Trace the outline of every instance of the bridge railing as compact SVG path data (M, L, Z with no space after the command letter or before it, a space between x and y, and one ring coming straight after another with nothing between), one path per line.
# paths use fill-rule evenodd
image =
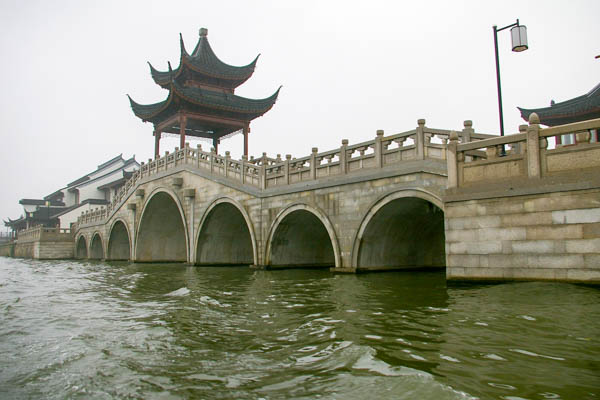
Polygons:
M539 124L539 117L534 113L530 116L529 125L520 125L519 133L468 143L458 144L458 135L453 135L448 146L448 188L452 189L509 180L564 176L572 172L597 174L600 164L600 144L597 139L600 131L600 119L586 121L542 129ZM548 138L565 134L575 134L576 143L568 145L557 145L553 148L549 148Z
M139 169L134 172L132 176L117 192L106 207L86 212L79 217L78 223L83 224L102 221L118 209L124 200L130 196L140 180L155 175L163 173L180 165L190 165L213 175L223 177L242 184L259 189L264 189L356 173L371 169L388 167L407 161L429 159L445 160L447 144L452 131L425 127L425 119L419 119L417 129L384 137L384 131L378 131L375 139L361 143L349 145L347 140L343 140L340 148L319 153L317 147L313 148L310 155L298 158L287 155L284 160L279 155L275 158L268 158L265 152L261 157L248 159L244 155L240 161L232 159L229 152L219 156L212 148L210 152L203 151L201 145L191 149L187 143L183 149L176 148L173 153L167 152L161 157L142 162ZM465 121L463 130L458 132L461 142L486 139L494 136L474 132L471 121Z

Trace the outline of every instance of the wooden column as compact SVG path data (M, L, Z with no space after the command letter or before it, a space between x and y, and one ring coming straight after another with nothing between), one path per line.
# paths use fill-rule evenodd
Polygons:
M160 157L160 146L161 132L156 130L154 131L155 141L155 150L154 155L155 153L155 159Z
M213 138L213 147L215 150L215 154L218 154L218 148L219 140L217 138Z
M185 132L187 120L187 117L184 115L182 115L180 119L180 149L183 149L185 146Z
M248 126L247 126L243 128L244 144L244 150L243 155L249 156L248 155L248 135L250 131L250 127Z

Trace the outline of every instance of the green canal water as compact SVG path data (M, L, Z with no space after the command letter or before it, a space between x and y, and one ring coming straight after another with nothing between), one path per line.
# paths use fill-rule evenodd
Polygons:
M308 270L256 271L241 267L205 268L176 265L27 261L0 257L0 399L475 399L600 399L600 288L544 282L460 286L446 285L443 273L400 272L358 275L335 275L326 271Z

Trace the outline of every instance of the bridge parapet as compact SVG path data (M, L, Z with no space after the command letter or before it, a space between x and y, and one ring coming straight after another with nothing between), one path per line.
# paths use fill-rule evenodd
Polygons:
M112 215L133 192L140 180L169 170L181 165L186 165L214 176L223 177L258 190L263 190L275 187L283 188L287 185L337 177L397 165L403 162L428 159L445 160L447 144L452 131L425 127L425 119L419 119L417 128L412 130L384 137L384 132L380 129L373 140L351 145L344 139L340 148L319 153L315 146L310 155L298 158L287 155L283 160L279 154L276 158L270 158L264 152L262 157L237 160L231 158L229 152L219 156L213 149L209 152L203 150L200 144L195 148L190 147L188 143L181 149L176 147L174 152L167 152L161 157L141 163L140 167L117 193L106 207L87 212L78 218L78 225L103 221ZM473 132L472 121L466 120L462 131L457 134L462 142L487 139L494 135Z
M450 192L479 185L501 183L510 180L512 185L529 179L550 178L560 178L576 171L578 180L587 171L596 176L600 163L600 142L590 142L592 131L600 131L600 119L592 120L547 128L540 128L538 116L534 113L530 117L529 125L520 125L518 134L504 136L468 143L458 143L458 136L451 138L448 148L448 186ZM554 148L548 148L548 138L565 134L576 134L576 144L568 145L558 145Z

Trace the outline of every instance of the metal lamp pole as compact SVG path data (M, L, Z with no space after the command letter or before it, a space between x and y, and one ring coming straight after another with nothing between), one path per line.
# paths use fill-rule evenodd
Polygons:
M497 33L506 29L511 28L512 44L512 52L520 52L528 49L526 27L519 24L519 19L514 23L498 29L496 25L493 26L495 53L496 70L497 80L498 104L499 109L500 131L501 136L504 136L504 130L503 115L501 91L500 71L499 62ZM504 154L504 145L502 151Z

